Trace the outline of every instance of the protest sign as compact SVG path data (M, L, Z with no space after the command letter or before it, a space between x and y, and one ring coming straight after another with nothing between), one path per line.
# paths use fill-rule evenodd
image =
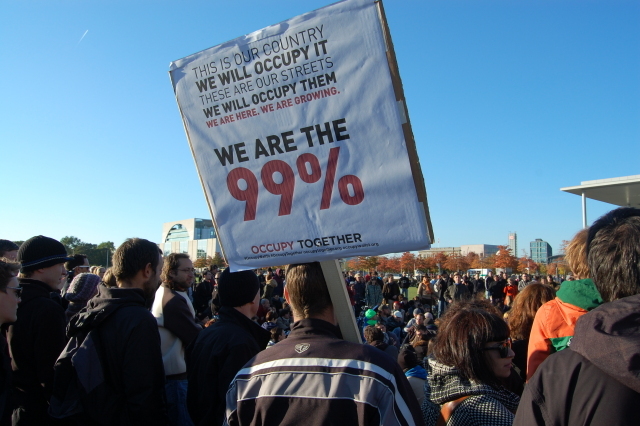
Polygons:
M424 187L386 24L377 3L370 0L346 0L243 36L171 63L170 75L189 142L222 248L232 271L266 266L424 249L429 247L432 234Z

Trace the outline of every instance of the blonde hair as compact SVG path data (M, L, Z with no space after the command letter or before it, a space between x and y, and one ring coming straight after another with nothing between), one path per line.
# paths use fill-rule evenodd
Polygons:
M587 262L586 250L588 233L588 229L582 229L576 234L566 247L565 254L565 259L571 271L580 279L590 278L590 274Z
M286 272L286 288L288 295L288 301L293 309L296 320L308 318L323 314L327 309L333 306L322 270L318 262L311 262L313 263L293 264L288 266Z

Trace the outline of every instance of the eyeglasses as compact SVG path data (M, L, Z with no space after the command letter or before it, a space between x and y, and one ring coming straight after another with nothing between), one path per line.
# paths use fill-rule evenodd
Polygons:
M15 294L17 298L20 298L21 296L22 291L22 287L6 287L6 289L11 289L15 291Z
M490 350L498 350L501 358L508 358L512 343L511 338L507 338L506 340L502 342L497 346L486 347L482 349L483 351Z
M195 269L193 268L184 268L182 269L176 269L179 271L187 273L192 272L190 273L195 273Z

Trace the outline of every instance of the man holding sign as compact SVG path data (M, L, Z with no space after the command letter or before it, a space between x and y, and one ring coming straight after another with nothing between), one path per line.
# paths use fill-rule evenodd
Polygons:
M397 361L373 346L351 343L343 340L336 322L333 304L319 263L289 265L286 276L285 298L290 303L296 320L287 339L258 354L240 370L231 384L227 397L225 425L265 424L270 425L317 425L334 424L357 425L407 425L422 424L422 416L415 396Z

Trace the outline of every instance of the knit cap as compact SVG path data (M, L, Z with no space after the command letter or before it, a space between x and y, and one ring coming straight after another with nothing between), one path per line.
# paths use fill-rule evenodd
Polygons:
M73 303L85 303L98 293L97 287L102 279L97 275L89 273L81 273L74 277L64 297L67 300Z
M231 273L230 268L226 268L222 273L218 282L218 294L221 306L232 307L238 307L253 301L258 293L260 288L258 278L254 272L250 270Z
M40 235L31 238L24 242L20 247L18 251L17 259L21 264L21 272L50 267L73 259L72 257L68 257L64 245L55 239Z

